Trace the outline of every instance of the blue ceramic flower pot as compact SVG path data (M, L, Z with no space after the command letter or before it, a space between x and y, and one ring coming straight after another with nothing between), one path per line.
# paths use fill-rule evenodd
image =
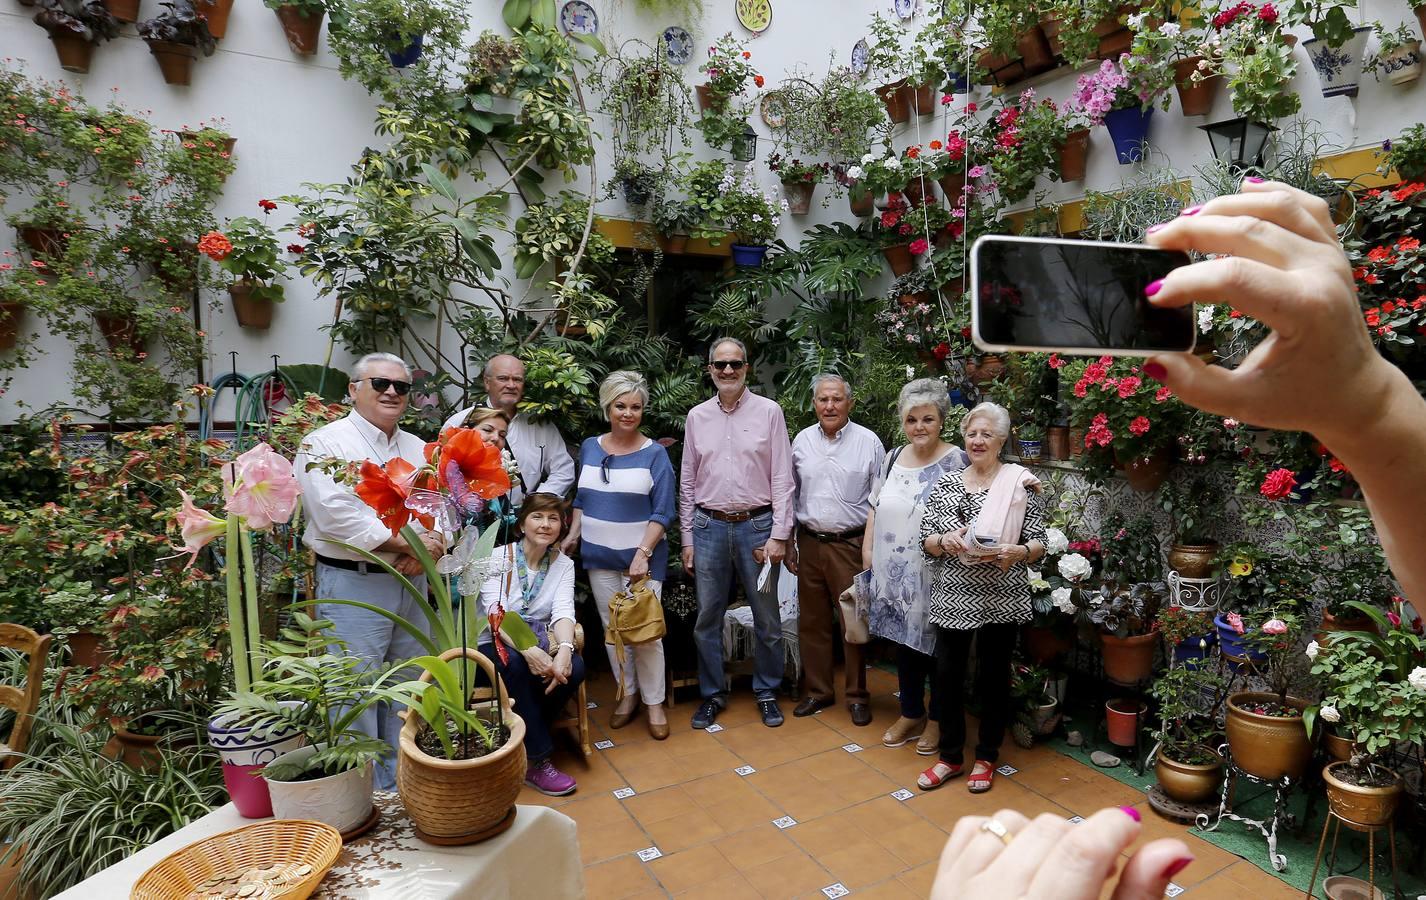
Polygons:
M763 245L746 245L734 243L731 247L732 260L737 267L761 267L768 248Z
M418 60L422 54L423 46L423 35L419 34L404 49L398 52L388 54L392 64L396 68L406 68Z
M1154 108L1129 107L1110 111L1105 117L1105 124L1109 131L1120 164L1129 164L1140 160L1143 152L1143 144L1147 139L1148 131Z
M1218 632L1218 636L1222 653L1227 656L1254 661L1261 661L1266 659L1266 653L1256 649L1249 642L1250 631L1243 634L1238 634L1221 614L1215 617L1214 622Z
M1173 658L1175 663L1192 666L1201 662L1209 657L1213 648L1218 642L1218 636L1214 633L1209 633L1204 635L1189 637L1173 648Z

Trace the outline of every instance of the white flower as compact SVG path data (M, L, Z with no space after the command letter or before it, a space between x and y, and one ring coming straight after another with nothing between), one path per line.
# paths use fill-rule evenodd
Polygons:
M1059 573L1064 577L1072 581L1078 581L1088 576L1092 570L1092 565L1085 557L1077 553L1071 553L1062 557L1058 562Z
M1141 30L1145 14L1141 13L1137 13L1129 16L1127 19L1127 23L1132 30Z
M846 170L846 177L853 180L860 180L864 174L864 170L861 166L853 165Z
M1050 554L1059 554L1065 552L1068 547L1068 542L1067 537L1061 530L1054 528L1046 528L1046 552Z
M863 156L861 161L865 166L876 162L878 158L874 153L868 153Z
M887 168L894 169L901 169L901 163L899 159L895 157L888 157L883 163Z
M1181 26L1176 23L1166 23L1160 26L1160 32L1166 36L1172 38L1178 38L1181 32ZM1142 19L1142 15L1139 17Z
M907 379L911 379L915 377L916 371L914 367L908 365L905 367L906 377Z
M759 214L755 213L751 215L751 221L755 223L759 223L763 221L763 217Z
M1051 599L1053 604L1058 610L1067 614L1073 614L1076 609L1072 601L1072 589L1065 587L1061 587L1051 591Z
M1207 334L1212 330L1214 307L1213 305L1207 305L1199 308L1198 315L1198 325L1201 332Z
M1320 651L1320 645L1314 640L1307 645L1305 652L1306 656L1310 659L1315 659Z
M1319 714L1320 718L1325 721L1331 723L1338 723L1341 719L1340 713L1336 707L1328 704L1325 704L1320 707Z
M1416 667L1410 674L1407 680L1416 689L1422 691L1426 691L1426 667Z

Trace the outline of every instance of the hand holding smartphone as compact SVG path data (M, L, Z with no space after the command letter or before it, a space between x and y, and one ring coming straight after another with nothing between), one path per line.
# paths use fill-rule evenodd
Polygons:
M1192 351L1195 343L1193 306L1165 309L1149 304L1146 289L1174 269L1191 263L1186 253L1160 250L1140 245L1060 239L991 235L979 238L972 247L970 272L972 339L976 346L988 352L1027 351L1082 355L1142 356L1158 352Z

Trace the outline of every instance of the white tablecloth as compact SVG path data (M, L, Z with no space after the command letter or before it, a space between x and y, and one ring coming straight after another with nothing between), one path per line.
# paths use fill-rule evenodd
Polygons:
M381 822L369 833L347 844L313 897L322 900L375 900L379 898L434 900L468 898L521 900L534 896L558 899L584 897L583 875L574 821L553 809L521 805L511 829L489 841L462 847L433 846L416 838L396 794L377 793L377 803L384 813ZM57 896L57 900L121 900L128 897L135 881L149 868L170 853L203 838L261 820L243 819L230 803Z

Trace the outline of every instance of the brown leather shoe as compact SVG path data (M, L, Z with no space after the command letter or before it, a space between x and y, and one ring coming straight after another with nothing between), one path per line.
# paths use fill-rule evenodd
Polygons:
M655 723L651 721L648 724L649 733L655 740L660 741L666 740L669 736L670 732L667 722L663 723Z
M854 702L849 704L849 711L852 722L856 726L866 726L870 724L872 720L872 716L869 704L862 702Z
M829 707L833 705L835 701L831 699L818 699L810 696L803 699L794 709L793 714L796 717L804 717L812 715L821 710Z
M632 710L626 713L614 712L611 716L609 722L611 729L620 729L626 726L638 716L641 709L641 705L636 705Z

